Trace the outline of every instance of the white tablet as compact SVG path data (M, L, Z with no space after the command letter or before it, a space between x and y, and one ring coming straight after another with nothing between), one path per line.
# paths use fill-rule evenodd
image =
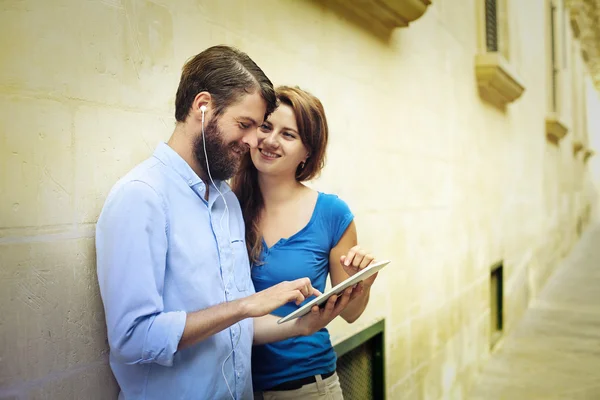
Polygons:
M278 325L293 319L298 318L310 312L313 306L323 304L333 295L341 294L345 289L358 283L368 278L391 262L388 260L384 260L372 264L345 280L321 295L308 302L304 305L286 316L278 320Z

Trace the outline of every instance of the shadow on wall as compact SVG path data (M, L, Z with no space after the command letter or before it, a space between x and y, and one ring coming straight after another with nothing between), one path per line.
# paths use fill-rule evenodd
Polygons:
M367 4L360 3L356 6L346 0L304 0L319 9L322 14L332 11L347 21L375 38L385 45L390 45L393 31L397 28L407 26L409 22L399 17L394 11L379 3ZM418 11L410 14L412 19L419 15Z

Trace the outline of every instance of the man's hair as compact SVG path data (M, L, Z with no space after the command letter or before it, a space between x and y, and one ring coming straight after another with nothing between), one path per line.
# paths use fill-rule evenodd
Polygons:
M210 47L187 61L183 67L175 102L175 117L178 122L185 122L193 102L198 93L205 91L211 94L214 107L214 115L218 116L228 107L240 100L246 94L251 94L258 90L265 101L267 106L265 118L276 108L276 97L272 83L264 73L248 55L235 48L223 45Z

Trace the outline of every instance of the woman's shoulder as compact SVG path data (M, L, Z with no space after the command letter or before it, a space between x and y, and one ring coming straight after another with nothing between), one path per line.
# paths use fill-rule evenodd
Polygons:
M323 192L319 192L319 212L317 213L322 226L329 232L329 243L330 249L336 246L345 231L354 218L354 216L347 203L337 195Z
M324 201L332 203L342 202L346 202L336 194L333 193L329 193L321 191L317 191L320 201L321 199Z
M334 213L339 212L345 213L350 212L350 208L346 202L336 194L318 191L318 203L321 208L325 209L330 210Z

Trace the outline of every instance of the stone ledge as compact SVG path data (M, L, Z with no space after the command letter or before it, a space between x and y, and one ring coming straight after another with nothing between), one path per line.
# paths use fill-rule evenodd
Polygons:
M581 142L577 141L574 141L573 144L573 155L576 157L580 151L581 152L584 148L584 146Z
M550 113L546 118L546 136L547 140L555 144L559 143L561 139L565 137L569 129L561 122L558 116L554 113Z
M412 22L421 17L433 0L334 0L339 6L348 10L364 20L378 23L387 29L393 29L399 27L406 27Z
M475 68L477 83L480 95L484 99L499 108L504 109L506 105L515 101L521 96L525 89L520 79L502 55L498 53L487 53L476 55L475 62Z

